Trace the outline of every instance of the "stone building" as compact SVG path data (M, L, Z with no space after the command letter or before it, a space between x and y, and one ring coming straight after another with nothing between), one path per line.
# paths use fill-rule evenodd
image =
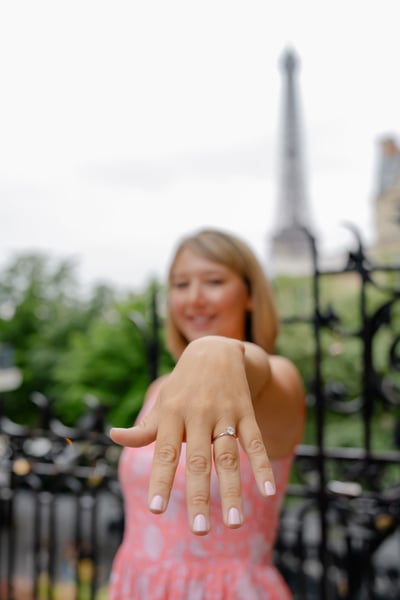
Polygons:
M399 144L394 137L387 136L380 140L379 149L378 183L376 194L374 201L374 218L375 240L371 250L375 258L381 261L400 261L400 149Z

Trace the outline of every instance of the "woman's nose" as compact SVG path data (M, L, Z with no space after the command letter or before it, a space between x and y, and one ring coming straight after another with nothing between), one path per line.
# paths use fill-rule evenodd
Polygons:
M200 283L201 282L193 282L190 286L188 292L188 298L190 302L195 303L202 303L204 300L204 295L202 287Z

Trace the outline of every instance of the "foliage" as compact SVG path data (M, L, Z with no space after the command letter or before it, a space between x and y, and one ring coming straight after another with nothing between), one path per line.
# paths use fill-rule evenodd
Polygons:
M388 435L388 414L378 386L384 385L386 393L391 391L395 403L400 406L400 378L399 341L400 321L400 302L392 302L394 285L392 273L385 277L381 274L375 278L376 284L368 284L365 289L365 298L361 296L361 278L351 272L320 277L318 291L321 322L324 326L320 329L319 350L313 335L315 312L310 278L280 278L274 281L275 292L282 319L282 324L277 350L291 359L297 366L303 378L308 394L308 417L303 442L313 444L317 442L318 427L315 414L314 381L316 375L317 355L320 350L320 374L324 388L324 399L330 409L326 414L324 439L327 446L364 446L365 434L362 416L355 408L363 393L363 385L370 373L363 373L366 331L362 332L362 310L365 310L365 326L374 334L371 359L378 384L373 399L374 421L372 429L372 444L375 449L394 448L394 437ZM336 403L341 404L345 416L337 414L333 408ZM390 419L392 433L395 428L395 410Z
M20 255L0 275L0 344L14 348L16 364L23 374L23 382L19 389L9 392L6 407L7 414L19 422L30 422L40 417L29 400L35 390L52 399L54 412L64 421L73 424L83 417L93 396L107 408L109 422L121 426L130 424L140 409L147 386L154 375L148 370L157 354L158 358L157 370L160 374L170 369L174 363L165 348L162 327L158 327L160 297L163 289L153 281L143 293L119 295L108 287L100 286L83 296L76 281L73 264L66 261L56 262L43 255ZM322 328L320 338L321 374L328 403L338 401L350 404L361 394L363 379L362 367L363 344L360 335L360 278L352 272L321 277L319 283ZM314 443L318 434L314 410L314 386L318 351L314 334L315 318L313 281L308 277L283 277L273 280L273 286L282 323L276 351L287 356L298 366L305 384L309 406L305 442ZM366 315L372 320L387 319L374 340L373 365L387 387L399 388L400 368L393 368L393 363L399 360L399 347L393 347L393 332L400 329L399 303L379 314L380 307L391 298L386 290L394 282L380 278L378 286L369 286L365 302ZM360 442L363 432L355 414L338 424L338 418L333 414L328 417L326 433L328 442L352 445ZM385 422L380 428L379 439L385 438Z
M15 364L23 372L23 382L20 388L10 394L9 408L12 415L18 415L20 420L32 418L30 396L36 389L46 394L50 392L52 371L67 344L71 332L83 328L90 314L90 310L85 310L80 300L75 297L76 282L73 275L73 265L68 262L54 264L44 255L21 255L3 272L0 281L0 310L3 317L0 321L0 342L9 346L15 351Z
M132 316L142 315L146 313L146 297L132 298L128 303L116 305L106 314L90 322L85 332L80 331L71 336L69 347L62 357L55 370L55 394L58 399L58 408L70 422L74 422L82 413L82 398L93 395L103 404L109 407L109 420L115 425L121 426L131 424L142 404L145 391L149 383L149 364L152 339L148 339L150 325L143 320L142 329L137 328L138 319L132 320ZM165 351L161 351L161 369L165 370L168 363L168 357Z
M110 417L117 424L127 424L133 419L140 407L149 378L146 350L150 328L148 309L153 286L143 294L121 299L109 287L97 286L85 299L79 289L74 273L74 265L67 261L55 262L42 255L20 255L0 274L0 345L13 348L15 364L23 374L23 382L19 388L7 394L6 411L8 416L22 423L32 423L40 418L30 398L36 390L51 399L57 416L69 423L74 422L88 408L84 400L93 396L110 408ZM161 353L160 370L172 361L163 349ZM141 330L129 319L132 314L141 315Z

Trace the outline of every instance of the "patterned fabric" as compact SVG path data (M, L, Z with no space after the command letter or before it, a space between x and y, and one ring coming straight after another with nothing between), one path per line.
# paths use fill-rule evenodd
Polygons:
M183 445L181 457L167 511L161 515L153 515L147 508L148 483L154 444L143 448L125 448L121 454L119 471L125 504L125 525L124 538L115 558L110 583L109 600L290 600L292 596L278 571L271 563L281 504L285 492L293 456L272 461L277 490L275 495L265 499L258 492L246 454L240 449L242 491L243 495L245 524L237 529L229 529L222 522L218 481L214 471L211 480L211 532L205 536L196 536L189 530L186 512L185 479L185 445Z

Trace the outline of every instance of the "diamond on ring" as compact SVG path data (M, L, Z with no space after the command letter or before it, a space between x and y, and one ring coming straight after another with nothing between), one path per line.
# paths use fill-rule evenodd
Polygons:
M216 435L212 440L213 443L217 438L219 438L225 436L230 436L235 438L237 437L235 429L233 426L227 426L224 431Z

